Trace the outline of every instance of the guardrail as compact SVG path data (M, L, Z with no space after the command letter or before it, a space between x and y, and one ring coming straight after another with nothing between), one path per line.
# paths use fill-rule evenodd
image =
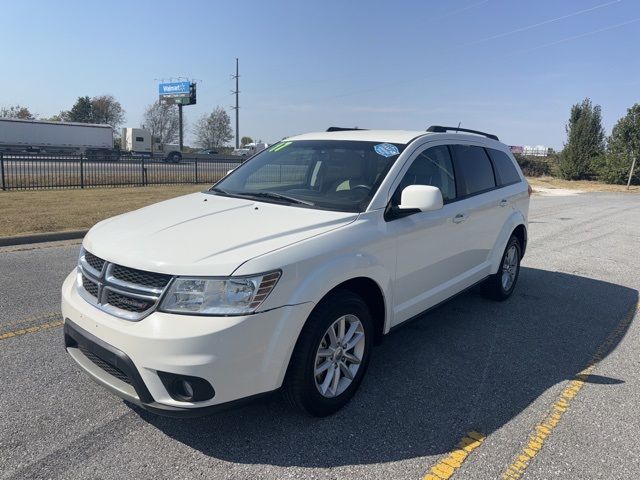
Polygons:
M160 159L139 156L117 155L96 159L82 155L21 154L0 153L0 185L2 190L25 190L82 188L207 183L212 184L224 176L230 170L242 163L243 159L236 156L185 157L178 163L168 163Z

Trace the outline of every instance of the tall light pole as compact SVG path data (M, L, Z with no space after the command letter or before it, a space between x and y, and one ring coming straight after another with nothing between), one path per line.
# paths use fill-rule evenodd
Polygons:
M179 122L179 149L181 153L183 150L183 113L182 108L183 110L183 106L180 102L180 104L178 104Z
M235 91L232 91L232 94L235 94L235 107L231 107L235 110L235 118L236 148L237 150L240 146L239 120L239 85L239 65L238 58L236 58L236 70L235 75L232 75L232 78L235 79Z

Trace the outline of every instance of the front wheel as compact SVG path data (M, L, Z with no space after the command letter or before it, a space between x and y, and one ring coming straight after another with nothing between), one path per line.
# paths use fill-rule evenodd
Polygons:
M301 333L293 353L284 386L283 393L292 405L314 416L322 417L332 414L344 406L352 398L360 384L368 366L373 338L373 326L369 310L362 298L349 291L339 290L329 295L314 309Z
M514 290L519 275L521 255L521 248L520 243L517 237L511 236L504 251L498 271L496 274L490 276L485 282L483 286L483 293L488 297L499 301L503 301L510 297Z

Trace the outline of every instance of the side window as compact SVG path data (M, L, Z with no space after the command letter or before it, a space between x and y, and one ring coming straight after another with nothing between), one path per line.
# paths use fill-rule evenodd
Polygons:
M497 179L500 185L508 185L522 181L510 157L505 153L501 151L493 149L487 149L495 167Z
M473 195L494 188L496 185L492 164L483 147L464 145L452 145L455 168L458 180L458 195L461 196Z
M402 190L409 185L430 185L438 187L441 190L444 202L453 200L456 196L456 187L452 161L446 144L440 146L432 147L425 150L416 157L406 173L394 195L393 200L395 204L400 204Z

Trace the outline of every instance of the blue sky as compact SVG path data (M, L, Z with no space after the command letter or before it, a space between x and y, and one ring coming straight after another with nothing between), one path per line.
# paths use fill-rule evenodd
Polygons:
M3 3L0 19L0 46L4 68L0 80L0 106L20 104L45 117L69 108L79 95L113 94L125 107L128 126L139 126L145 106L157 99L157 78L184 77L198 79L198 105L184 108L189 122L220 104L233 116L230 75L240 57L240 133L271 142L293 134L323 129L331 125L424 130L430 124L458 125L494 132L507 144L541 144L559 148L565 139L564 127L571 105L588 96L602 107L606 133L627 108L640 100L640 0L553 0L357 1L289 2L157 1L61 2L23 0Z

